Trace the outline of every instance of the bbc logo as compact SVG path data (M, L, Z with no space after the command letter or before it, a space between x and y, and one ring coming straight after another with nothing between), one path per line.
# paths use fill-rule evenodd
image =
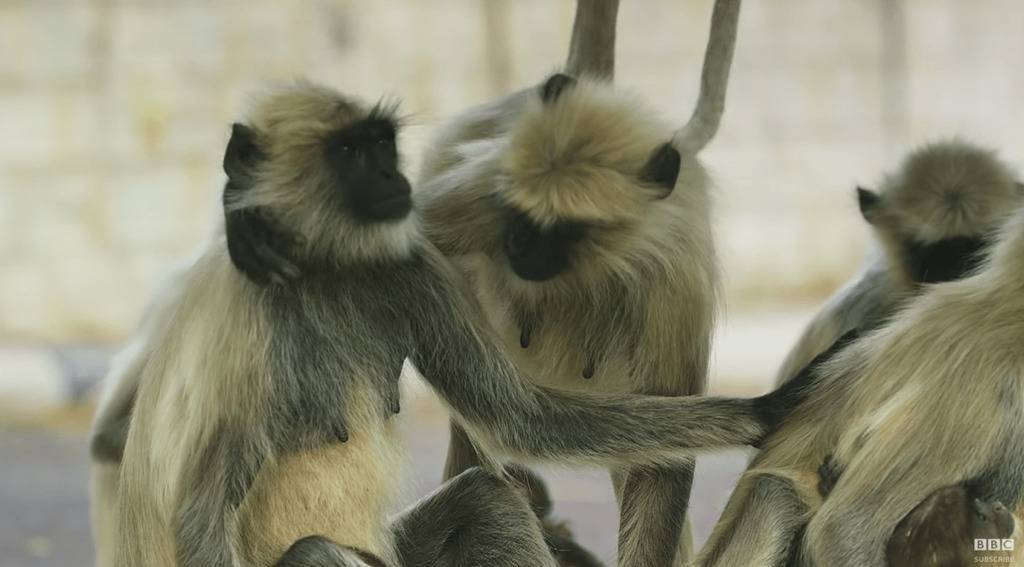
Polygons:
M974 551L1014 551L1014 539L974 539Z

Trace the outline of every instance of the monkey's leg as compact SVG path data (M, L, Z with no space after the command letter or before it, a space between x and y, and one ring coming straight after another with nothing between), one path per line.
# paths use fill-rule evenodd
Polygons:
M401 514L394 522L397 550L403 567L432 567L437 565L502 567L543 566L554 567L556 563L544 540L537 518L529 503L519 490L504 479L480 468L471 468L449 481Z
M564 523L549 518L552 508L552 503L546 487L542 479L527 468L519 465L506 465L506 471L516 482L527 498L536 515L542 521L542 531L551 551L558 559L560 565L585 567L601 565L591 553L576 542L571 532ZM453 422L450 422L450 442L444 474L444 479L449 480L469 469L482 464L482 460L477 450L463 429Z
M340 545L320 536L310 536L294 542L274 567L386 567L385 563L371 553Z
M92 535L94 542L97 567L109 567L113 565L114 559L114 551L117 540L117 522L116 513L118 480L120 472L120 464L115 462L94 462L92 467L91 506Z
M446 462L443 475L445 481L452 479L468 469L482 465L483 461L475 446L462 427L450 420L450 436Z
M713 534L702 550L696 564L705 567L737 567L747 565L751 567L779 567L787 565L793 551L792 546L800 542L800 536L811 509L792 479L771 474L756 472L743 476Z
M586 75L604 80L610 81L614 78L616 22L619 0L577 0L576 10L566 70L569 75L576 76Z
M677 565L685 564L689 557L683 557L679 554L693 478L695 459L689 458L682 467L641 467L628 470L621 481L619 542L618 549L618 564L622 566Z

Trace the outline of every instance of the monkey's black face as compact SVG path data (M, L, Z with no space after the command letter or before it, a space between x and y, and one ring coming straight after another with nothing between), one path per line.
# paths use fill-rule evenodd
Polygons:
M978 237L956 237L942 240L932 244L924 245L909 239L902 242L902 250L908 272L913 281L920 284L929 284L953 281L964 277L977 267L982 258L986 244L985 239Z
M365 222L388 222L405 218L412 209L411 188L407 178L399 171L396 144L396 126L391 119L371 115L367 119L349 125L330 135L325 144L326 157L344 204L356 219Z
M507 225L504 243L504 250L516 275L525 280L539 282L549 280L571 267L574 248L583 239L586 229L581 223L563 222L550 227L542 228L536 224L524 214L517 212L512 212Z

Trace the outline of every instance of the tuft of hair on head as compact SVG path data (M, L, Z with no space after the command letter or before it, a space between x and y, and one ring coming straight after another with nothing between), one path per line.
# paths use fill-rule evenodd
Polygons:
M507 184L501 194L508 204L527 215L540 226L550 226L557 222L567 220L603 224L621 224L639 221L650 202L666 197L675 187L681 161L678 151L670 145L672 130L656 119L653 111L631 94L606 83L586 78L578 79L557 73L545 81L522 114L511 126L500 165Z
M954 138L924 145L909 153L895 171L884 178L878 192L859 187L857 191L860 210L867 221L881 231L899 232L902 237L928 244L951 238L984 236L990 233L1011 213L1021 196L1016 173L991 150Z

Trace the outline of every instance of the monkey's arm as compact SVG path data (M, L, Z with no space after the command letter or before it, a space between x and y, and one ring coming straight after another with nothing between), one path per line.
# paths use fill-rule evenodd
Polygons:
M775 378L775 384L778 385L790 380L845 333L855 329L865 332L872 329L885 320L887 314L891 313L900 300L900 291L886 268L873 265L863 272L858 280L837 292L815 316L786 357Z
M416 342L411 357L417 367L473 437L491 449L548 460L564 460L612 466L630 464L666 464L680 461L696 449L749 444L759 441L803 396L805 384L795 381L792 386L758 398L744 399L709 397L660 398L644 396L586 395L535 387L521 375L509 361L472 298L450 266L429 250L422 270L410 270L408 285L418 287L416 296L423 299L409 309Z
M573 76L587 75L611 82L614 77L616 24L619 0L577 0L575 16L565 72Z

